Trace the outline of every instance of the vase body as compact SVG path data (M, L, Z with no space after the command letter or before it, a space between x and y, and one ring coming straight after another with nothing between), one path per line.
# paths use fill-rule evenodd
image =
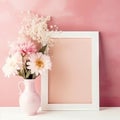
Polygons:
M27 79L23 81L24 87L24 89L19 98L19 103L20 107L25 114L30 115L35 115L37 112L40 106L40 98L39 94L35 91L34 82L34 80L28 79ZM20 84L19 87L21 90Z

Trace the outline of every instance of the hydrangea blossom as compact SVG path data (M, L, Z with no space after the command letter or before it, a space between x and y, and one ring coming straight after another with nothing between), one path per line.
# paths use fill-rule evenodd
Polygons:
M54 41L50 40L50 36L52 32L52 30L51 32L48 28L48 24L47 24L50 20L50 16L42 17L44 16L38 16L38 15L28 11L26 16L25 17L22 22L22 25L19 31L19 35L23 35L28 36L32 39L36 41L37 41L43 45L41 46L46 46L44 45L48 44L48 48L52 43ZM57 27L53 27L53 29L57 30Z

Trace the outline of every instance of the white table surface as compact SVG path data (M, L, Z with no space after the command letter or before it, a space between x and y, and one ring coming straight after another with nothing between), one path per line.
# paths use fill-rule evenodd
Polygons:
M120 107L111 107L101 108L100 111L43 111L34 116L28 116L23 113L22 112L19 107L0 107L0 120L120 120Z

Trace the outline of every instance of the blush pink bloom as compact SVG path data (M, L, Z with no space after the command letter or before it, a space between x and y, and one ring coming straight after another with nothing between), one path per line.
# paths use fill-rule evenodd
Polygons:
M29 55L33 53L35 53L39 50L37 50L37 45L33 42L30 40L18 40L18 41L12 44L11 43L10 49L11 47L10 52L10 54L14 54L14 53L18 52L24 56L25 55Z

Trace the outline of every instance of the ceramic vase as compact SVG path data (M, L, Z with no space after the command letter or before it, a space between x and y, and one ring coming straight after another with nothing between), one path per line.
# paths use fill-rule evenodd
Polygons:
M18 85L18 86L20 90L21 91L22 91L20 94L19 100L19 104L21 109L25 114L29 115L33 115L37 114L37 112L40 106L40 98L39 94L35 91L34 81L36 80L33 79L25 79L25 80ZM23 82L24 85L24 90L22 90L21 85Z

